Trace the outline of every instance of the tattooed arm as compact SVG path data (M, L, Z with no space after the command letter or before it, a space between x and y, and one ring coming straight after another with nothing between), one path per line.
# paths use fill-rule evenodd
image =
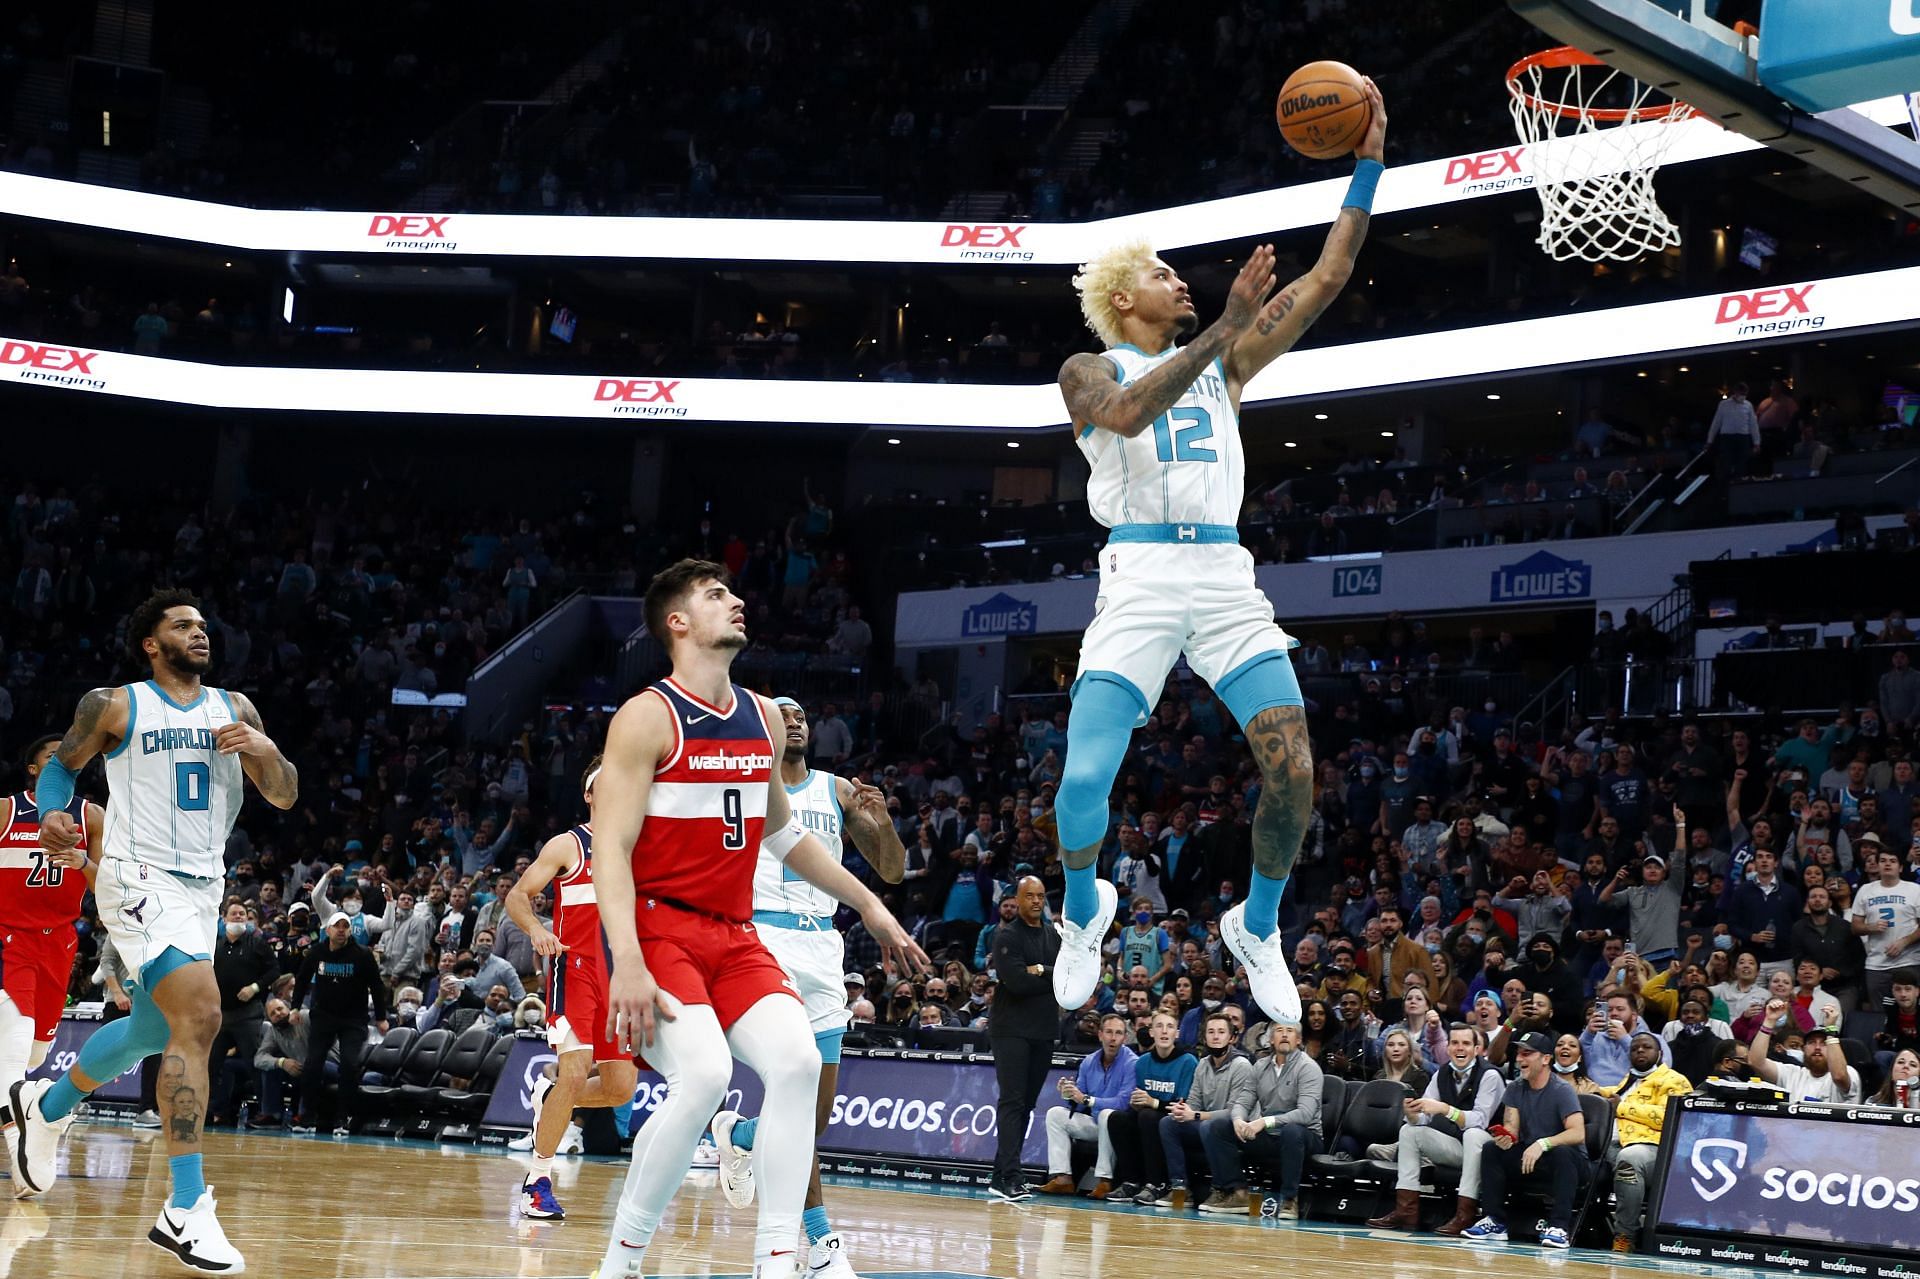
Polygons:
M1345 206L1336 219L1313 268L1287 286L1262 309L1249 332L1243 334L1223 359L1229 390L1237 407L1241 390L1259 371L1297 343L1347 284L1371 220L1367 209ZM1371 128L1355 152L1361 159L1383 160L1386 114L1379 91L1369 81L1366 91L1373 110Z
M75 776L98 754L113 747L130 731L127 695L122 688L96 688L83 695L76 709L74 719L39 778L36 788L36 801L41 811L41 846L55 855L74 848L81 834L72 814L63 811L72 797Z
M1272 246L1258 246L1235 278L1223 316L1172 357L1130 386L1120 386L1112 363L1101 356L1083 352L1070 357L1059 371L1058 382L1075 427L1097 427L1131 439L1148 429L1154 420L1171 408L1216 358L1222 358L1254 324L1274 283Z
M244 694L230 693L237 722L222 727L216 735L217 748L224 754L240 753L243 770L266 800L282 810L291 809L298 796L298 778L296 768L265 733L259 712Z
M834 782L845 819L844 832L875 872L888 884L899 884L904 879L906 853L899 836L888 817L885 793L879 788L836 777Z

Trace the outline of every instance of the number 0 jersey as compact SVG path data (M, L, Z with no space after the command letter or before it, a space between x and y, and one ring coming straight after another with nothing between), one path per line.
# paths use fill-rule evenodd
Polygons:
M221 755L214 744L217 731L238 719L226 691L204 686L192 703L177 704L152 681L126 686L128 717L126 736L104 756L109 794L103 832L103 856L145 864L154 868L201 879L223 878L225 845L242 805L244 778L238 754Z
M13 795L9 822L0 833L0 928L69 929L81 912L82 900L89 889L84 871L56 866L40 845L40 815L30 791ZM79 849L88 848L83 797L76 795L65 810L74 818L80 838Z
M1237 525L1244 496L1245 458L1238 431L1238 417L1228 393L1223 365L1218 358L1197 376L1182 397L1146 430L1131 439L1081 423L1076 440L1091 467L1087 490L1091 515L1108 528L1124 525ZM1129 386L1179 353L1176 347L1152 356L1124 343L1102 353L1115 367L1121 386Z
M731 705L727 709L708 705L666 678L645 690L662 698L673 716L676 747L656 765L641 834L631 854L636 896L641 907L649 897L675 902L741 924L751 920L755 860L760 848L776 751L774 735L753 693L730 685Z

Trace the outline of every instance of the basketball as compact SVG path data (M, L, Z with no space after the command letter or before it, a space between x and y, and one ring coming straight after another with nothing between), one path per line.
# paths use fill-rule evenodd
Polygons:
M1312 159L1332 159L1347 154L1359 144L1371 122L1371 108L1365 97L1363 78L1355 69L1339 61L1325 60L1309 63L1291 74L1280 91L1275 112L1282 136L1293 149Z

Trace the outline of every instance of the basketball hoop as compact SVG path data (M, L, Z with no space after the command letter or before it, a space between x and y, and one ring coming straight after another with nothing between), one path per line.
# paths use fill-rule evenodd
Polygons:
M1523 58L1507 71L1511 113L1528 154L1543 212L1538 244L1554 260L1630 261L1680 244L1679 231L1660 207L1653 188L1654 177L1679 131L1668 126L1693 118L1695 109L1677 100L1650 102L1655 89L1577 49L1562 46Z

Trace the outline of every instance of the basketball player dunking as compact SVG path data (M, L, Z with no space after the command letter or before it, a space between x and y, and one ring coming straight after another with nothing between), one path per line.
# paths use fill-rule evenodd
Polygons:
M758 859L754 888L754 921L766 946L799 987L822 1060L815 1119L815 1141L826 1131L836 1094L841 1048L849 1018L845 985L843 940L833 926L834 899L795 876L781 860L763 848ZM784 739L779 774L797 818L838 857L843 857L843 838L850 840L883 880L897 885L904 877L906 851L889 819L883 790L807 767L810 726L803 706L783 696L774 700L783 717ZM736 1208L750 1204L754 1193L751 1154L758 1140L759 1121L724 1111L713 1119L714 1139L721 1155L720 1180L723 1193ZM813 1279L857 1279L827 1212L815 1154L803 1221L809 1243L808 1270Z
M596 788L595 823L603 856L595 867L596 891L612 963L608 1037L641 1053L666 1081L666 1096L635 1136L632 1159L600 1270L601 1279L637 1276L662 1214L684 1178L699 1137L725 1097L735 1056L761 1076L765 1095L757 1173L761 1202L754 1247L754 1279L788 1279L801 1273L798 1243L813 1151L811 1120L821 1063L795 983L766 950L751 919L755 861L763 847L799 877L855 908L887 957L902 970L924 971L927 958L878 899L792 817L787 794L775 770L777 708L728 680L732 659L746 643L743 602L728 589L723 565L684 559L655 576L644 597L647 626L668 650L674 673L628 701L612 720Z
M164 1051L156 1092L166 1131L173 1193L147 1238L193 1268L234 1275L244 1270L244 1258L228 1241L216 1217L214 1199L202 1176L201 1150L211 1045L221 1026L220 997L211 960L223 889L225 844L243 800L244 775L272 805L288 810L297 798L297 771L264 732L258 712L244 695L201 685L211 662L207 628L195 598L183 590L163 590L135 608L127 630L134 659L151 664L153 678L139 684L91 691L82 698L71 726L42 770L36 792L43 847L53 854L74 848L80 832L69 812L76 774L97 754L104 754L109 795L95 886L102 925L130 970L131 1016L104 1026L85 1043L75 1067L56 1081L29 1081L12 1087L19 1171L29 1188L44 1192L54 1181L57 1143L83 1097L150 1054Z
M1086 320L1108 349L1069 357L1058 379L1090 472L1090 512L1111 531L1100 557L1100 589L1081 650L1056 813L1067 878L1054 990L1061 1007L1078 1008L1094 991L1117 896L1094 865L1109 827L1109 791L1134 729L1145 722L1170 668L1182 652L1241 725L1261 774L1262 788L1252 824L1253 872L1247 900L1221 916L1221 934L1248 971L1252 994L1271 1018L1297 1021L1302 1004L1285 964L1277 923L1282 894L1310 817L1313 763L1302 695L1287 652L1294 642L1275 624L1273 605L1255 583L1252 557L1239 545L1236 524L1244 497L1244 452L1237 427L1240 395L1253 376L1294 345L1346 284L1364 238L1383 153L1386 115L1378 89L1368 80L1365 92L1373 113L1352 186L1314 267L1272 297L1274 249L1260 245L1237 275L1221 318L1181 348L1174 341L1199 325L1185 282L1144 243L1121 246L1084 266L1075 281Z
M74 924L90 886L92 867L88 854L101 846L102 809L76 795L63 810L81 836L77 845L60 854L41 847L40 817L32 791L60 739L50 735L33 742L24 754L28 788L8 799L0 825L0 1097L11 1098L12 1088L46 1059L64 1009L78 942ZM16 1198L38 1193L19 1175L17 1135L9 1105L0 1106Z
M541 1077L532 1085L533 1161L520 1191L520 1214L534 1219L564 1219L565 1213L553 1192L550 1168L575 1108L613 1108L634 1099L638 1072L631 1056L606 1034L608 965L593 876L595 783L602 763L598 755L588 765L581 782L590 820L548 840L531 867L521 874L505 900L507 914L527 933L536 954L546 960L548 1041L557 1054L553 1078ZM531 896L552 885L552 930L542 925L533 911Z

